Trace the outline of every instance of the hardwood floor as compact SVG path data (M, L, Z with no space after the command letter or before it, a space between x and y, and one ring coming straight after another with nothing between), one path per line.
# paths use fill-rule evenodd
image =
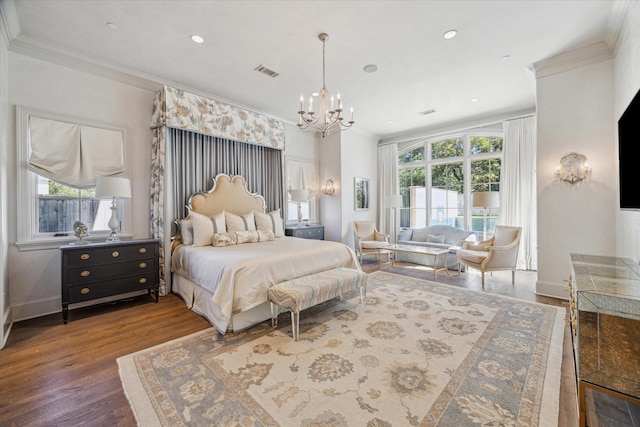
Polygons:
M183 301L175 295L163 296L157 304L147 295L128 300L72 310L69 315L69 324L63 325L61 313L15 323L6 346L0 353L0 426L135 426L135 420L121 385L116 361L118 357L208 328L210 324L202 317L187 309ZM511 285L509 272L498 272L486 277L485 292L511 296L519 299L566 307L566 301L534 295L536 272L519 271L516 275L516 287ZM638 420L637 408L630 407L623 401L610 397L600 397L594 393L589 398L593 421L590 426L633 426ZM559 426L577 426L575 380L569 331L566 327L561 385ZM480 275L472 271L458 276L453 271L449 277L443 272L438 274L438 282L481 291ZM398 262L395 267L383 266L384 270L430 280L434 277L428 269ZM369 273L378 269L375 259L365 259L363 269Z

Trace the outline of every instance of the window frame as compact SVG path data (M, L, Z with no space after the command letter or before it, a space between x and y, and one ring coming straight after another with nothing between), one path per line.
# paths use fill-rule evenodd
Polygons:
M122 132L123 139L124 171L128 170L128 156L127 129L84 119L16 106L17 177L16 190L16 216L17 224L16 245L19 251L50 249L58 248L62 245L76 241L75 235L59 236L54 237L51 233L39 233L38 198L37 183L39 175L28 168L28 163L30 152L29 120L31 116L47 119L72 123ZM132 223L131 216L130 201L122 198L118 203L118 217L121 223L121 231L117 235L122 238L132 238L130 228ZM110 230L92 232L85 240L90 241L105 241L109 236Z
M463 163L464 180L463 184L464 198L464 228L470 230L472 226L471 185L471 163L474 161L500 158L501 174L504 157L504 132L480 130L476 131L472 130L468 131L444 134L420 140L403 148L398 154L397 165L398 170L420 167L425 168L425 191L429 198L425 212L425 221L428 226L432 224L431 212L432 180L432 166L435 166L459 162ZM432 144L445 140L459 138L463 140L463 155L453 157L432 159ZM471 154L471 137L498 137L503 139L502 151ZM424 160L405 163L400 163L399 158L403 154L421 147L424 151ZM410 208L401 207L401 210ZM398 173L398 180L401 180Z

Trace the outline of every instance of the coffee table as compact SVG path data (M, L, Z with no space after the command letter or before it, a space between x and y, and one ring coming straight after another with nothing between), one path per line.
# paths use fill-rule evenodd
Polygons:
M447 260L449 249L443 249L410 245L395 244L383 245L377 250L381 253L384 253L381 251L402 252L420 254L427 256L431 256L433 259L433 264L431 268L433 271L435 281L437 281L437 271L445 270L447 275L449 275L449 271L447 267ZM437 259L439 255L444 255L444 267L437 267ZM380 269L380 255L378 258L378 269ZM395 255L391 261L392 267L394 264Z

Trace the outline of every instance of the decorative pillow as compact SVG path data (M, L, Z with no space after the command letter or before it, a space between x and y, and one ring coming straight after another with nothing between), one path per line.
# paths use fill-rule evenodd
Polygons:
M227 232L225 233L214 233L212 240L212 246L219 247L235 245L238 243L237 239L236 232Z
M273 231L274 237L284 237L284 232L283 221L279 209L267 213L263 213L258 211L253 211L256 225L256 229L261 230L268 230Z
M228 212L224 212L226 227L227 231L256 231L256 226L253 212L250 212L241 216Z
M181 239L183 244L188 246L193 245L194 241L193 236L193 225L191 219L182 219L180 222L180 229Z
M431 243L444 243L444 235L435 235L427 234L426 242Z
M274 232L270 230L264 230L258 229L257 231L259 239L260 242L267 241L273 241L275 236L274 237Z
M245 231L237 231L235 232L237 239L237 244L248 243L255 243L259 242L259 232L256 230L249 230Z
M207 246L212 244L212 240L214 233L214 227L213 222L211 218L205 215L194 212L190 212L193 230L193 245L198 246Z
M214 233L224 233L227 231L225 219L225 215L224 211L222 211L211 216L211 218L213 222L214 229Z

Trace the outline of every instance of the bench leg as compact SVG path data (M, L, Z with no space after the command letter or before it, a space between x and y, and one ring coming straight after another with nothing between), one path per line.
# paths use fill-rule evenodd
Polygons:
M364 286L360 286L360 294L361 304L364 308L366 305L365 301L366 299L366 287Z
M298 342L299 334L299 318L300 312L298 311L291 311L292 327L293 340Z
M279 306L278 306L272 302L270 302L271 316L272 327L276 328L277 326L277 318L279 314Z

